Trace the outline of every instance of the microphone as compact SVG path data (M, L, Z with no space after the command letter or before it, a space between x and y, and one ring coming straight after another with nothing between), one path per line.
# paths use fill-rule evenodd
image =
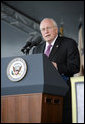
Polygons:
M31 46L31 42L28 41L25 46L20 50L24 53L25 53L27 48L27 47Z
M24 53L25 53L26 48L31 45L31 42L33 37L34 36L30 35L26 42L27 42L25 46L20 50Z
M29 50L34 46L37 46L42 40L41 36L37 35L35 37L31 36L28 40L28 41L25 46L21 49L22 52L27 54L28 52L29 54ZM30 39L30 43L29 41Z
M32 42L31 47L39 45L42 40L41 36L35 36L32 40Z

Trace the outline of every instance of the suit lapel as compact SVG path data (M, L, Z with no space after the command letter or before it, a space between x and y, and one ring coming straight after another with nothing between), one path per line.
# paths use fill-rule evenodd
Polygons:
M51 52L49 56L50 61L54 56L60 46L61 41L59 37L58 37L55 42Z
M45 41L40 49L41 53L44 53L45 48L46 44L46 43Z

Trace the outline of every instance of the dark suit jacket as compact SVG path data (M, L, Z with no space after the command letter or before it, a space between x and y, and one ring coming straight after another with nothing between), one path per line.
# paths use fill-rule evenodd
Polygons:
M65 74L63 75L68 76L70 77L74 75L72 74L78 73L80 68L80 61L79 52L77 46L77 44L73 39L65 37L58 37L56 40L51 52L49 56L49 60L56 63L58 67L58 70L60 74ZM33 53L33 54L44 53L44 49L45 49L46 42L43 42L43 43L34 48Z

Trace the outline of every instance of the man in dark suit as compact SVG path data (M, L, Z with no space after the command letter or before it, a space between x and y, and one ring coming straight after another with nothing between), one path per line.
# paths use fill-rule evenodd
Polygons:
M69 78L73 76L75 74L79 72L80 67L80 63L79 52L77 46L77 44L73 39L65 37L59 37L58 34L58 27L56 23L53 19L47 18L46 18L41 21L40 26L41 33L43 37L43 39L47 42L44 42L36 47L34 48L33 53L33 54L42 53L46 54L48 58L53 64L56 68L60 74L65 80L68 85L70 85L69 80ZM66 120L68 120L68 117L66 117ZM48 52L49 51L51 52Z
M61 75L65 75L66 77L70 77L74 75L74 74L79 72L80 66L80 61L79 54L77 46L77 44L73 39L64 37L59 37L58 34L58 29L57 25L54 20L47 18L46 18L40 23L40 27L41 33L43 37L46 42L44 42L35 48L34 47L33 53L45 53L46 49L47 51L47 46L50 44L52 44L52 48L51 46L49 57L50 62L51 60L54 65L58 70Z

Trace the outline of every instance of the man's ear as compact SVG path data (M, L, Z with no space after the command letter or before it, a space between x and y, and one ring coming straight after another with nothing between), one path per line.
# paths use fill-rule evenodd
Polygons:
M56 26L56 32L58 35L58 28Z

